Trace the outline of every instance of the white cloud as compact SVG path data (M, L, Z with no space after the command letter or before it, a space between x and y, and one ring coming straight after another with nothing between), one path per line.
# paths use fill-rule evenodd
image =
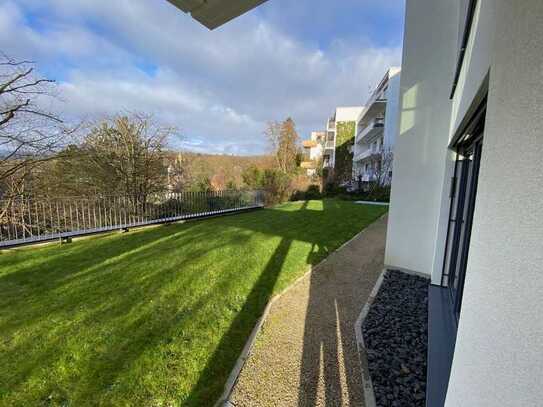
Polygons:
M262 134L266 121L293 117L302 136L314 129L320 129L335 106L362 104L387 67L400 63L400 48L375 48L363 41L359 44L338 39L327 50L303 42L254 14L247 15L216 31L210 32L164 1L47 0L20 0L16 3L6 0L0 7L0 48L21 57L35 59L46 66L58 67L65 112L73 116L96 115L126 110L134 110L152 113L161 120L180 128L185 138L183 145L202 150L248 154L263 151L267 145Z

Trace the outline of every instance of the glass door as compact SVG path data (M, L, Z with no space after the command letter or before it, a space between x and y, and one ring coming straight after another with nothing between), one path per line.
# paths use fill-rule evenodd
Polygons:
M444 261L443 284L449 287L454 313L457 320L460 314L464 283L468 257L472 225L480 163L482 150L483 133L481 129L474 137L470 137L458 147L458 153L451 192L451 208L449 222L449 229L447 237L446 255Z

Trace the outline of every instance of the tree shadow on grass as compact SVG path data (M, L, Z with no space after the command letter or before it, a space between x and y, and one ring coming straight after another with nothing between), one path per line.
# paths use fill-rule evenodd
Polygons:
M22 260L28 262L18 271L0 276L0 354L10 371L0 369L0 404L12 394L26 394L31 376L46 378L41 392L42 401L90 404L102 398L114 397L118 377L127 374L135 361L148 351L168 346L168 341L173 341L186 321L195 318L213 295L213 289L221 290L233 284L225 273L213 282L207 282L205 273L183 273L209 252L210 245L215 249L246 244L248 236L238 235L230 239L211 239L206 231L192 230L193 224L179 228L160 228L130 235L125 235L114 244L106 238L67 248L62 255L51 256L47 262ZM179 286L207 285L207 294L201 294L194 300L179 299L179 293L166 288ZM155 268L146 268L141 266L165 255L164 250L175 248L181 241L186 247L181 258L171 255L165 257L172 261ZM67 377L59 378L46 372L60 361L68 371ZM70 342L81 340L81 346L95 348L80 354L71 354ZM210 241L193 249L187 244L185 235L190 229L190 239L206 239ZM143 398L137 402L144 404L149 401ZM167 389L174 395L178 389ZM30 398L32 403L41 402ZM123 394L130 394L129 388Z
M229 374L255 324L255 316L260 315L271 298L272 293L283 264L292 243L291 239L282 239L257 281L254 285L243 306L230 326L228 330L222 337L215 351L202 372L198 382L191 392L189 397L186 401L186 405L202 406L210 404L222 391L225 379Z
M156 228L116 238L114 244L110 238L91 239L67 246L65 250L44 250L35 253L50 254L45 258L20 254L0 260L2 267L15 267L16 271L0 274L0 353L11 370L7 376L1 377L0 405L5 395L27 392L29 379L48 380L38 394L58 393L58 402L68 401L90 404L100 401L107 404L126 403L121 397L130 397L133 404L150 404L158 394L159 399L192 406L211 405L222 392L222 387L258 318L276 290L292 280L282 275L289 253L297 241L312 244L305 263L316 264L343 242L345 222L338 222L342 208L331 200L320 210L308 209L306 203L293 209L267 209L261 212ZM234 253L242 255L248 242L256 235L265 236L262 245L279 238L277 246L239 304L234 301L233 319L211 351L203 370L199 369L190 389L180 389L176 378L196 374L183 365L184 351L208 352L194 347L183 328L186 323L209 325L210 321L201 320L229 306L230 299L217 297L216 292L233 293L237 286L246 285ZM171 373L172 379L157 389L145 383L142 365L151 371L159 367ZM221 254L224 249L229 257L212 282L204 260L211 251ZM90 334L82 338L81 346L93 348L78 355L72 355L64 349L80 336L81 327ZM56 377L43 372L60 360L65 364L66 377ZM176 287L193 288L202 292L193 299L180 298ZM126 389L118 387L139 372ZM144 363L149 355L162 360ZM347 225L354 235L357 226ZM139 370L132 372L137 363ZM188 398L179 400L180 395Z

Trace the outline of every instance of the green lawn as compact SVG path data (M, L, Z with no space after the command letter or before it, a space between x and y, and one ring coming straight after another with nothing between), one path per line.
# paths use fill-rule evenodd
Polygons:
M271 209L181 224L174 224L78 240L68 245L53 245L0 252L0 405L71 405L211 406L222 392L224 384L247 338L271 296L282 290L307 270L309 264L315 264L385 212L386 208L336 200L287 203Z

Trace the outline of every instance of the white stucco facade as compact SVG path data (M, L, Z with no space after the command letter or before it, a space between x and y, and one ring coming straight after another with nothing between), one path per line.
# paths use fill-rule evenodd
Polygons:
M483 143L461 308L456 334L456 342L445 403L446 407L541 406L543 398L543 380L541 374L543 363L543 278L541 271L543 260L543 107L543 1L478 0L475 6L472 26L457 86L451 101L450 96L457 61L460 0L408 0L401 85L401 117L395 148L395 159L386 253L386 263L391 266L427 273L435 284L441 284L441 279L450 205L449 199L453 161L456 155L448 146L480 105L486 100Z
M438 249L437 239L446 175L447 148L450 125L451 103L449 96L455 71L458 24L455 18L458 14L458 7L455 1L416 1L407 1L402 71L400 84L400 116L394 151L394 161L385 262L389 266L417 271L431 275L435 266L434 258Z
M543 402L543 379L541 374L543 363L543 278L541 272L543 261L543 134L543 2L536 0L513 2L505 0L485 0L480 2L474 36L463 74L467 76L466 83L455 98L460 114L480 85L477 81L490 69L485 137L462 308L446 406L541 406ZM456 123L461 119L453 117Z

